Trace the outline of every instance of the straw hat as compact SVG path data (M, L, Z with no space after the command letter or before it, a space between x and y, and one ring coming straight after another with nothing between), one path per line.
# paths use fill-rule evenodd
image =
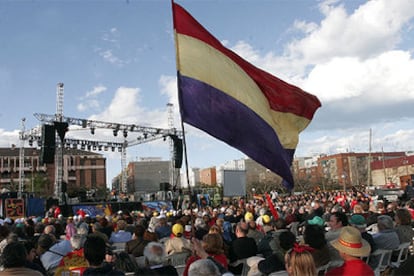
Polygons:
M368 256L371 249L369 243L363 239L362 239L360 231L354 227L350 226L346 226L342 228L338 239L331 241L331 245L340 252L353 256L358 257Z

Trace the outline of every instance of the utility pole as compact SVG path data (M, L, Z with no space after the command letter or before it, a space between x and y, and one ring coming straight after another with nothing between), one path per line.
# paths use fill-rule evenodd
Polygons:
M169 143L170 154L169 177L169 181L172 187L175 186L175 173L174 154L174 142L172 138L170 136ZM174 126L173 108L173 104L172 103L168 103L167 105L168 117L168 128L173 130Z
M19 160L19 181L18 194L18 198L22 198L22 194L24 190L24 163L25 155L24 151L25 137L25 118L22 118L21 123L21 130L19 134L20 141Z
M370 127L369 132L369 149L368 162L367 166L368 176L368 186L372 186L371 179L371 159L372 143L372 130Z

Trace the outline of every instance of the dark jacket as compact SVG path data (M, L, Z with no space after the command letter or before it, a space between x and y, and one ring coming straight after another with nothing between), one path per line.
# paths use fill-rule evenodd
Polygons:
M127 242L125 246L125 252L129 254L132 254L134 257L138 257L143 256L143 252L145 247L149 242L150 241L147 241L142 238L138 238Z
M85 270L83 274L85 276L95 276L106 275L117 276L121 276L125 275L125 273L121 271L117 270L114 269L112 265L106 263L100 267L94 268L90 267Z

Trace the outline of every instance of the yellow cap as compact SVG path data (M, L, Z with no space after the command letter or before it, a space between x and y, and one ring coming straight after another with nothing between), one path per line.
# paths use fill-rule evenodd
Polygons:
M271 220L269 216L270 215L263 215L262 218L263 223L268 224Z
M252 213L251 212L247 212L244 217L246 222L254 220L254 217Z
M178 236L178 234L183 234L184 230L183 226L181 224L177 223L173 225L172 229L172 233L176 236Z

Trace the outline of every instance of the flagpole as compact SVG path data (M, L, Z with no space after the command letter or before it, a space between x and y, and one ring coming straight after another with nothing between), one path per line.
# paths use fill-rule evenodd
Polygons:
M187 187L190 193L190 204L191 202L191 198L192 192L189 180L189 176L188 161L187 152L186 141L184 123L182 119L182 116L180 116L181 127L183 135L183 149L184 157L185 167L187 182ZM177 74L178 74L180 66L179 57L179 53L178 49L179 49L178 45L178 41L176 32L174 30L174 36L176 55L176 60ZM171 0L171 3L173 11L173 29L175 26L175 21L174 4L174 0ZM179 83L179 79L177 76L177 88L179 99L180 97L179 92L179 87L180 87ZM179 105L179 109L181 110L180 102L180 98L178 103Z

